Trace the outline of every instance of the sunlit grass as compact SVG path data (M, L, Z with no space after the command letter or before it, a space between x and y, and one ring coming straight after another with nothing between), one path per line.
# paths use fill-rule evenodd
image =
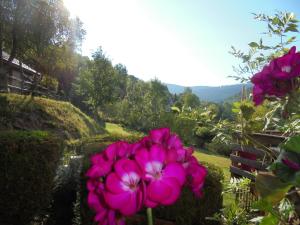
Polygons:
M132 134L131 133L127 131L121 126L117 124L111 123L107 123L109 122L105 123L105 129L108 133L112 134L116 134L124 136L128 136Z
M194 154L197 159L201 162L205 162L210 163L221 168L224 174L225 180L225 182L229 182L230 178L230 174L229 169L231 162L229 158L223 156L211 154L209 153L198 151L197 150Z
M217 155L215 155L209 152L201 151L196 151L194 154L197 159L201 162L206 162L212 164L221 168L224 174L224 184L223 182L224 187L229 183L230 179L230 170L229 170L231 162L229 158L223 156ZM223 203L224 207L225 207L231 204L235 201L235 197L234 195L230 193L226 193L223 197Z

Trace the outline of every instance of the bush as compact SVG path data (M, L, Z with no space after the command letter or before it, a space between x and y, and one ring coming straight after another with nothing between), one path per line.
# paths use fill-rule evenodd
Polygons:
M196 141L194 132L194 128L197 126L197 122L193 119L185 116L179 116L172 113L165 113L162 118L161 122L160 127L170 127L172 132L176 133L182 140L185 144L190 145L195 145Z
M197 199L194 195L188 188L183 188L182 194L180 198L174 205L165 207L160 207L154 210L154 217L157 218L173 221L178 225L204 225L220 224L215 221L207 220L206 217L212 217L213 215L221 210L222 206L223 199L222 194L222 182L224 178L223 171L222 173L221 169L211 164L204 163L208 170L208 174L205 182L204 189L204 194L203 198Z
M53 187L56 169L61 156L61 151L62 147L59 140L55 137L46 132L36 131L27 132L25 131L2 131L0 134L0 178L1 182L0 189L0 224L10 225L21 224L25 225L30 223L34 217L40 215L41 212L49 206L51 199L51 191Z
M211 131L211 128L207 127L198 127L195 129L196 141L198 147L204 147L204 145L211 142L215 135L215 133Z
M206 146L208 150L209 151L214 152L218 154L226 156L230 156L231 152L232 152L233 146L231 144L227 144L218 140L213 140L212 142L207 144Z

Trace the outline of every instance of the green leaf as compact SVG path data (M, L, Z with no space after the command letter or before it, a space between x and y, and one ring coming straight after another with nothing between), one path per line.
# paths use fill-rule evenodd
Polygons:
M296 38L296 36L294 36L290 38L287 40L287 43L289 43L293 42Z
M283 148L287 151L298 153L300 153L300 136L293 136L295 137L291 137L282 147Z
M275 25L279 25L280 21L281 20L277 17L274 17L272 20L272 24Z
M267 200L261 199L259 200L258 200L252 204L252 207L253 209L257 209L261 211L272 212L273 210L273 205L269 202L265 201Z
M255 184L257 190L263 199L273 204L279 203L285 196L287 192L291 187L292 185L287 183L283 183L280 179L270 172L262 172L257 175Z
M297 28L293 26L291 26L287 27L284 31L285 33L290 31L293 32L299 32Z
M255 42L252 42L248 44L250 47L254 48L258 48L259 46L259 44Z
M273 215L272 214L268 214L268 215L264 217L260 223L260 225L278 225L279 219Z
M171 110L174 112L176 112L180 113L181 111L178 107L174 106L170 108L172 109Z
M275 32L274 28L269 24L268 25L269 30L272 30L270 31Z

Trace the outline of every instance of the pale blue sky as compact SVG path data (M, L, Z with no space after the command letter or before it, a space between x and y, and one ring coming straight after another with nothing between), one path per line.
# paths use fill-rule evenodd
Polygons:
M216 86L237 83L227 76L233 74L232 65L237 65L237 61L228 53L231 45L245 50L249 42L257 40L265 29L263 24L253 20L252 12L274 14L276 10L293 12L300 17L300 0L197 0L63 0L73 16L79 16L84 23L87 35L82 48L82 53L89 56L100 45L114 64L121 63L127 67L129 73L147 81L156 77L163 82L188 86L203 85ZM298 41L296 45L300 46Z

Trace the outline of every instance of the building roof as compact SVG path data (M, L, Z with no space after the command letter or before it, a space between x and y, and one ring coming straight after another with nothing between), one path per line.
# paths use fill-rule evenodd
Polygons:
M38 72L27 65L23 63L22 64L23 69L24 69L33 73L38 74L39 74ZM7 53L3 51L2 52L2 56L5 61L8 61L10 55ZM14 58L12 61L12 65L13 64L16 66L20 66L20 61L18 59Z

